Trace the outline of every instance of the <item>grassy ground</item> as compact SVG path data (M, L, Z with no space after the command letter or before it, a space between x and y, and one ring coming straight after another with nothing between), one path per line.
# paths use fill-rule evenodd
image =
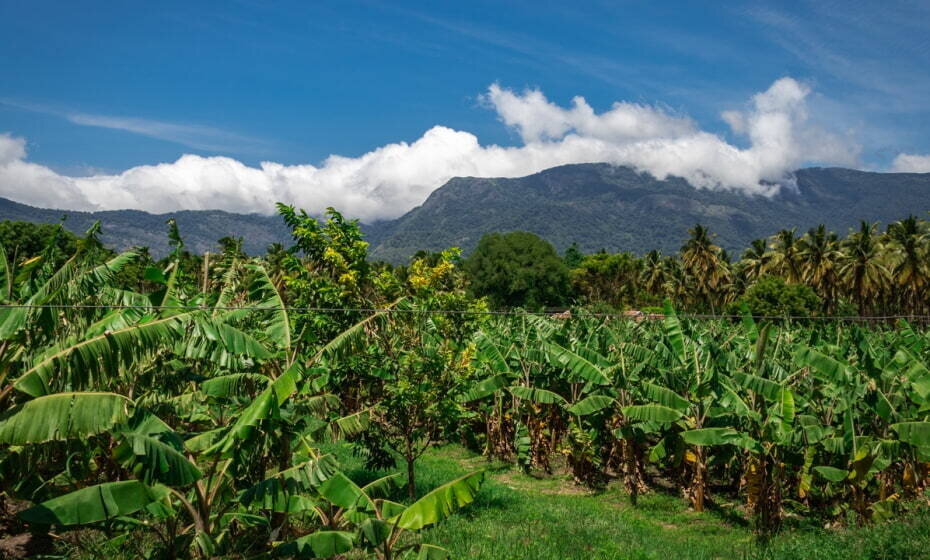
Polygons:
M690 513L681 498L655 491L642 496L634 509L622 489L612 486L597 494L586 493L564 477L537 479L501 465L489 465L484 459L457 446L446 446L430 452L418 462L418 490L421 494L442 483L476 469L487 468L490 475L475 502L449 520L423 533L422 540L448 548L456 558L481 559L714 559L718 558L842 560L930 558L930 512L918 511L895 523L848 531L796 530L783 532L763 551L754 545L751 531L737 515L723 510L701 514ZM363 481L377 476L362 469L360 462L344 452L338 453L349 474Z

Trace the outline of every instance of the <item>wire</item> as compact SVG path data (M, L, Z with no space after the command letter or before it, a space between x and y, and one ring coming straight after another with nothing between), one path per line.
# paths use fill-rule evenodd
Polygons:
M606 318L622 318L632 320L660 320L664 318L664 314L642 312L592 313L584 312L576 315L568 311L545 311L537 312L517 310L482 310L375 308L300 307L288 306L280 307L258 306L206 306L184 305L118 305L76 304L2 304L0 309L49 309L53 310L74 309L99 309L122 310L135 309L149 311L171 310L176 311L278 311L297 312L389 314L393 313L451 315L518 316L535 316L562 319L569 319L585 317ZM781 320L862 321L889 321L901 319L919 321L930 321L930 315L902 315L861 316L809 316L787 315L753 315L753 319L770 320ZM684 319L714 320L731 319L740 319L744 316L737 314L685 314L676 313L677 317Z

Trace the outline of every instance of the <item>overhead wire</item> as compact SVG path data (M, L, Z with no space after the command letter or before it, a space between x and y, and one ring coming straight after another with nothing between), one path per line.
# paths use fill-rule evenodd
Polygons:
M408 308L287 306L225 306L191 305L65 304L13 304L0 304L0 309L47 309L54 310L77 309L97 310L101 309L114 310L171 311L271 311L328 313L393 314L468 315L487 316L534 316L561 319L569 319L585 317L602 318L620 318L632 320L658 320L664 318L664 314L638 311L630 312L589 312L583 311L574 313L570 310L531 311L521 310L477 310ZM895 320L930 321L930 315L898 314L880 315L812 316L802 315L752 315L753 319L770 320L802 320L854 322L859 321L891 321ZM711 320L742 319L741 314L675 313L677 317L683 319Z

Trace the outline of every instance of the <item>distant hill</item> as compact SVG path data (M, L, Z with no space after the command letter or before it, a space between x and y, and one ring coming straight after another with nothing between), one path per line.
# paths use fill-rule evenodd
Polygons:
M821 223L842 234L863 219L886 223L914 214L924 217L930 208L930 174L876 173L837 168L812 168L795 171L796 189L785 187L773 198L744 195L736 192L695 189L683 179L660 180L627 167L604 164L578 164L556 167L522 178L454 178L431 194L424 203L396 220L379 224L380 229L371 236L373 258L401 263L418 249L436 250L452 246L472 250L484 232L523 230L533 232L553 243L560 252L576 241L584 251L608 250L641 253L657 248L668 254L677 252L688 235L686 230L698 222L709 227L719 244L730 250L741 251L754 239L771 235L781 228L798 227L800 232Z
M41 209L0 198L0 219L46 223L57 223L66 214L65 227L76 234L84 233L97 219L101 222L103 232L101 239L107 245L119 250L137 246L148 246L155 257L165 256L169 251L166 221L172 217L176 219L187 249L194 253L217 250L217 240L225 236L243 237L245 251L250 254L263 254L270 243L279 242L288 245L291 241L290 231L278 215L238 214L221 211L181 211L168 214L155 214L134 210L87 212Z
M779 229L797 227L801 232L822 222L842 235L862 219L886 223L914 214L924 217L930 208L930 174L874 173L838 168L809 168L794 172L796 188L789 186L772 198L746 196L737 192L696 189L680 178L661 180L626 167L603 164L579 164L556 167L522 178L454 178L432 193L423 204L399 218L361 226L371 244L371 258L403 263L419 249L440 250L454 245L471 251L485 232L532 231L553 243L560 252L576 241L585 252L599 250L644 252L658 248L667 254L676 253L687 236L687 229L699 222L709 227L724 248L739 252L754 239L771 235ZM290 233L279 216L247 215L216 211L184 211L157 215L135 210L88 212L39 209L0 198L0 219L54 223L67 213L66 228L80 234L96 220L102 221L104 242L118 249L145 244L158 257L168 252L165 220L174 217L191 252L215 251L217 239L226 236L242 236L246 252L261 255L272 242L290 243Z

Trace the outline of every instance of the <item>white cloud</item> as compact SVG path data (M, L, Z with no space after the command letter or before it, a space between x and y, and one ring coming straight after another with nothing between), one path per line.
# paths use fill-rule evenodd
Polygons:
M561 139L571 130L584 137L619 143L648 139L671 138L694 133L695 125L689 118L670 115L658 108L630 103L615 102L609 111L597 115L583 97L577 96L572 100L572 107L567 110L549 102L539 90L526 91L521 95L493 83L484 98L497 112L503 122L517 130L525 143L530 143Z
M562 163L605 162L628 165L662 178L672 175L683 177L699 188L736 190L750 194L771 195L780 187L771 184L785 179L791 171L809 161L846 165L855 165L859 148L847 139L810 125L805 104L809 88L790 78L781 78L766 91L755 95L744 109L727 111L722 117L748 143L745 149L729 143L719 136L700 130L691 119L648 105L619 102L599 115L579 96L568 109L551 102L538 90L515 92L493 84L483 98L504 124L518 131L524 144L512 147L482 146L473 134L436 125L415 142L388 144L356 158L331 156L319 165L284 165L265 161L256 169L231 158L184 155L175 162L135 167L119 174L69 178L26 160L23 140L0 135L0 196L39 206L80 209L110 209L137 208L159 213L183 209L222 209L239 212L272 212L276 201L291 203L316 213L330 205L363 220L393 218L421 203L432 191L454 176L524 176ZM105 123L112 126L134 123Z
M924 155L902 153L895 158L892 164L892 171L898 172L915 173L930 173L930 154Z

